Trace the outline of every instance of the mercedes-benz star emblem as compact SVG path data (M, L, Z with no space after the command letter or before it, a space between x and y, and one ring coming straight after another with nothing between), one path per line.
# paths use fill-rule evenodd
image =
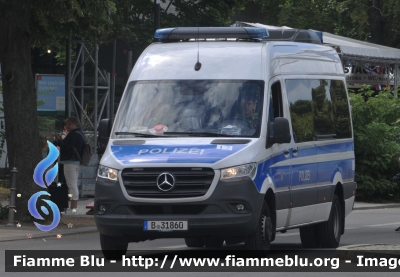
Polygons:
M157 181L157 185L160 190L165 192L170 190L174 187L175 183L175 179L172 174L168 173L162 173L158 176Z

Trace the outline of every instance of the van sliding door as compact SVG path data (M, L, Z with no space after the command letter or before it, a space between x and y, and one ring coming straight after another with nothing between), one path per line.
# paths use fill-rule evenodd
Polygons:
M317 168L315 140L314 126L313 101L313 91L310 85L310 80L306 79L288 79L284 81L287 94L292 130L292 134L294 143L291 150L293 154L291 172L291 207L289 225L290 226L311 222L313 221L316 207L317 195L316 183L317 177Z

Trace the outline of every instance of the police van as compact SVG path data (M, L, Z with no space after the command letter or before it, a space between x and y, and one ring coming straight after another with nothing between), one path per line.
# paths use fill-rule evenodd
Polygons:
M160 238L184 238L188 247L220 247L224 245L243 243L247 249L268 250L277 232L300 228L300 239L304 247L337 248L345 228L345 218L353 209L356 189L354 147L351 115L342 63L336 51L331 47L322 45L320 35L310 30L269 30L262 28L222 27L196 28L162 28L155 33L156 41L145 50L137 61L127 84L112 126L109 119L102 120L99 127L99 142L108 143L99 167L95 190L94 216L100 235L101 247L106 258L114 258L126 253L128 243Z

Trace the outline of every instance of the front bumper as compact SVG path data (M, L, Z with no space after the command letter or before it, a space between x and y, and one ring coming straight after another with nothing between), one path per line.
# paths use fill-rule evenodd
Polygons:
M164 238L209 237L223 237L221 238L244 236L254 232L257 225L264 196L258 192L252 180L248 178L244 178L234 181L219 181L214 191L209 198L203 201L195 201L191 198L187 198L184 202L171 199L166 203L157 203L148 198L145 202L136 202L126 199L118 182L105 179L98 178L96 182L94 212L97 228L102 235L124 237L131 241L141 241L149 239ZM144 220L168 221L169 220L180 221L184 220L188 222L188 231L172 231L168 232L158 231L144 231ZM99 210L99 205L105 205L108 209L102 214ZM236 204L244 204L244 210L237 211Z

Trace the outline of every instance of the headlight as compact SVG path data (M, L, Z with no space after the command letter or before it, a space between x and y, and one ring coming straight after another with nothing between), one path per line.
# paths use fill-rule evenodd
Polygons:
M98 172L98 177L105 178L116 181L118 178L118 170L114 169L101 165L99 165Z
M242 165L234 167L223 169L221 171L221 179L223 180L235 178L244 177L248 176L248 177L252 179L255 177L256 173L257 164L256 163L252 163L250 164Z

